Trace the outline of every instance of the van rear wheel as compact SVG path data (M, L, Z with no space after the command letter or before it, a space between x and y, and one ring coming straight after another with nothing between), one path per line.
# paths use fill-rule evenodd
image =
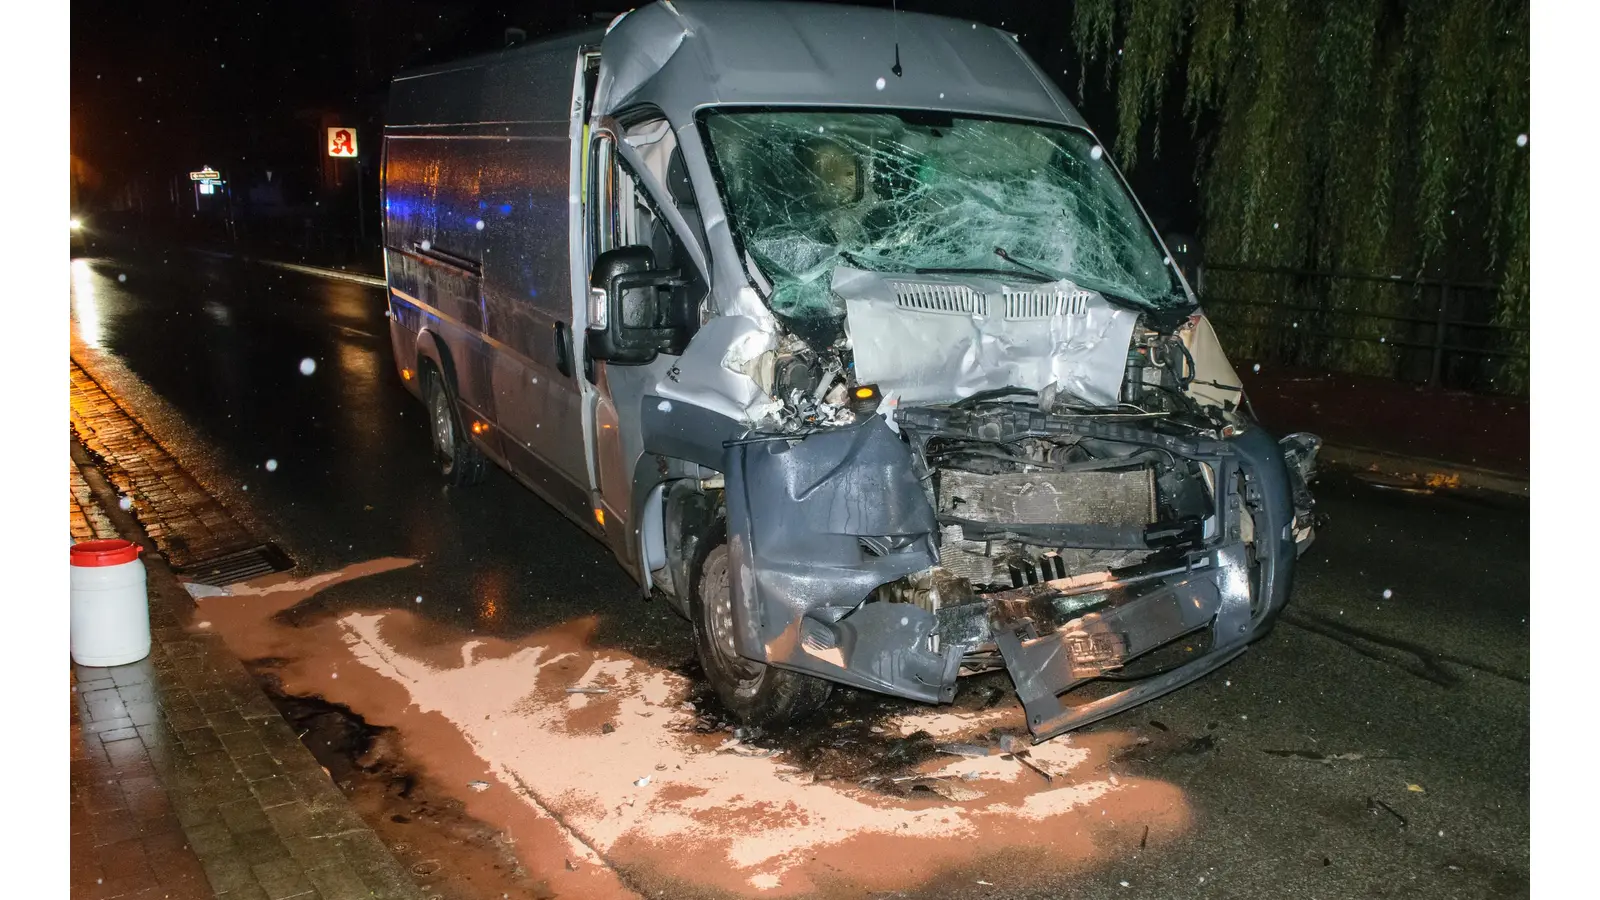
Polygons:
M725 707L747 725L767 727L801 719L823 706L832 690L829 681L743 658L734 651L731 590L731 559L726 541L725 526L719 522L703 542L692 569L693 586L690 598L690 615L697 653L708 680Z
M430 368L427 373L426 393L430 432L441 472L452 485L466 486L481 483L486 473L486 461L480 450L462 433L455 399L447 384L436 369Z

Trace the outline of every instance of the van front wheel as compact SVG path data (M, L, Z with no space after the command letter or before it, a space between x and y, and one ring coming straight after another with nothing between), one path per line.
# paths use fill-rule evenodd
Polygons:
M426 392L430 433L441 472L451 484L459 486L473 485L482 481L486 473L486 461L482 454L461 431L454 398L445 382L436 369L429 368L427 375Z
M731 559L727 545L724 525L719 522L712 534L708 535L692 569L693 587L690 599L691 620L697 653L708 680L725 707L747 725L765 727L801 719L822 706L830 694L832 684L822 679L781 669L739 656L734 649L731 592Z

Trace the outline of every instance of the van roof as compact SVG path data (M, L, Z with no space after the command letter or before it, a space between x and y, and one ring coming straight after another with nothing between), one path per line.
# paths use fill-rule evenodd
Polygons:
M940 16L834 4L724 0L664 0L625 14L604 38L597 106L610 113L642 101L656 105L677 125L686 124L699 107L716 104L866 107L934 109L1083 125L1083 120L1037 66L1023 52L1012 35L989 26Z

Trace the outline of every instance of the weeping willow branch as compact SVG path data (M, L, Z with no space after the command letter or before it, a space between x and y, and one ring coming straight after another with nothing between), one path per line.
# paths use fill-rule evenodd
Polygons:
M1159 154L1162 102L1178 96L1201 148L1202 232L1214 259L1298 268L1409 275L1498 284L1492 320L1513 329L1525 328L1528 317L1528 4L1524 0L1191 0L1078 0L1073 9L1073 34L1083 59L1081 91L1091 62L1103 60L1108 89L1117 104L1115 154L1129 168ZM1330 316L1346 311L1398 315L1436 301L1377 283L1292 284L1272 279L1223 278L1211 285L1249 303L1256 334L1304 327L1303 317L1270 306L1314 306ZM1389 319L1342 317L1362 323L1326 362L1387 375L1398 357L1386 338L1418 338ZM1526 331L1510 331L1495 383L1509 390L1526 391Z

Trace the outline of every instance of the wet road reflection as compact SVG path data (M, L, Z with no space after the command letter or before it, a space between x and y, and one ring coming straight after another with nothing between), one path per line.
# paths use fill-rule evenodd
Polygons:
M639 603L637 589L603 548L498 470L474 489L445 488L434 467L420 404L405 391L394 368L381 289L209 257L155 256L73 261L73 313L83 342L110 355L170 405L194 431L200 446L186 449L215 458L214 468L237 479L287 549L309 571L324 571L367 559L399 554L422 562L405 598L424 596L422 615L459 625L510 634L594 612L624 617L602 628L606 635L651 649L680 634L680 623L658 604ZM349 603L396 603L401 596L351 596ZM307 357L317 364L311 375L302 374L300 364Z

